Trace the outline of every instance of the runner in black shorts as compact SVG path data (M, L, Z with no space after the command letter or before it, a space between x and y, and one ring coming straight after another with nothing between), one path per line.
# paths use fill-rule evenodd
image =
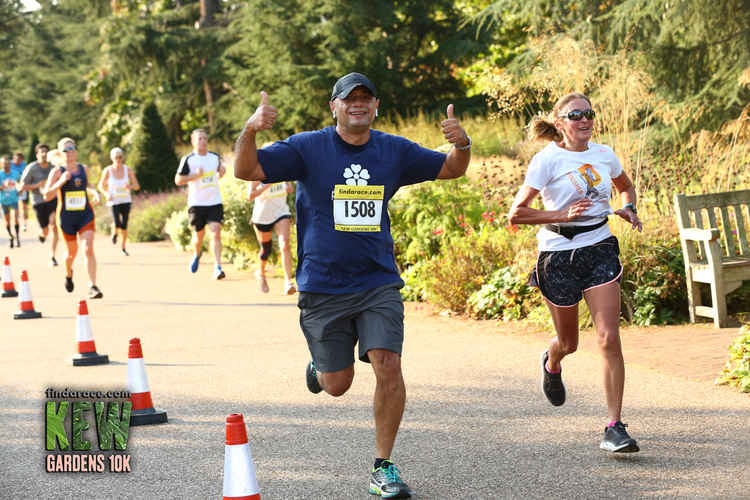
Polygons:
M621 419L624 384L624 363L619 332L620 308L620 280L622 273L617 239L611 233L606 220L612 212L632 224L633 229L642 230L635 208L636 196L634 187L611 148L590 141L595 113L588 98L580 93L571 93L557 101L550 119L536 117L530 127L532 140L545 139L550 143L532 159L525 180L508 215L512 224L537 224L542 226L538 233L539 256L529 282L541 290L552 316L557 336L541 357L542 391L555 407L564 404L566 395L561 376L561 359L577 350L578 341L578 302L585 298L595 325L604 362L604 385L609 416L600 448L612 452L638 452L639 448L635 440L629 436ZM624 207L613 212L608 204L613 183L620 195ZM530 209L530 204L541 193L545 210Z
M28 165L22 175L19 185L19 189L31 194L33 208L40 228L39 239L43 244L51 231L50 266L58 266L55 256L59 238L56 223L57 196L46 202L40 189L44 186L53 166L48 160L49 147L45 144L38 144L35 149L37 160Z
M248 196L251 201L255 199L251 220L253 224L260 249L259 256L259 269L255 275L262 292L267 293L269 289L266 278L266 268L267 260L271 256L273 247L272 232L275 228L278 236L285 278L284 295L293 295L296 291L296 287L292 279L292 260L290 239L291 213L286 200L287 194L293 192L293 184L287 183L267 184L253 180L248 187Z
M46 200L50 200L57 195L58 201L58 223L66 243L67 253L65 262L66 268L65 288L69 293L74 290L73 275L73 263L78 250L78 238L84 242L85 252L84 256L90 281L88 298L93 299L102 298L102 293L96 283L97 262L94 252L94 236L95 230L93 210L88 198L90 194L97 205L100 199L96 190L88 186L88 174L85 166L77 162L77 152L75 142L67 137L58 141L58 148L54 156L63 160L54 160L58 166L53 168L45 185L44 194Z
M225 173L225 168L218 154L208 151L208 140L206 132L202 129L195 129L191 134L191 142L195 150L182 158L175 177L176 186L188 185L188 209L189 223L194 229L194 236L193 240L194 252L189 268L192 273L197 272L201 255L205 229L207 224L212 235L211 241L215 264L213 274L214 279L220 280L226 276L221 266L221 254L222 250L221 233L223 218L223 208L221 195L219 187L219 181Z

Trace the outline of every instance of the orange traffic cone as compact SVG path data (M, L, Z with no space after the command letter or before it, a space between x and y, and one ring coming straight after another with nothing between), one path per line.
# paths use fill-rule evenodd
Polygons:
M224 471L223 500L260 500L260 496L254 464L252 459L244 422L242 414L231 414L226 419L226 438Z
M85 300L80 300L79 305L76 327L77 353L73 358L73 366L86 366L104 364L109 363L108 355L103 355L97 354L88 313L87 304Z
M9 259L6 255L4 262L2 277L2 297L14 297L18 296L18 292L15 289L13 281L12 276Z
M130 422L130 426L154 424L167 422L167 413L163 411L158 411L154 409L146 374L142 350L139 338L134 338L129 341L128 365L127 380L127 387L131 394L132 409Z
M20 286L21 290L19 300L20 311L14 314L14 319L25 319L40 318L42 314L34 310L34 308L29 285L28 280L28 274L26 270L21 271L21 284Z

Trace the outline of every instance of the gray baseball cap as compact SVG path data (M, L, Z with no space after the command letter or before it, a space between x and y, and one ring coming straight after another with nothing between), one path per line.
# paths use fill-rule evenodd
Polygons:
M345 99L356 87L362 86L366 88L377 98L377 93L375 87L367 77L359 73L353 72L342 77L335 83L330 100L332 101L337 98Z

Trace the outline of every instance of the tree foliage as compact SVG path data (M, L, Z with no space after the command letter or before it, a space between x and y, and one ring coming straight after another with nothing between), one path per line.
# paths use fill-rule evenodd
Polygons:
M146 192L158 192L166 190L173 186L174 174L177 168L178 158L172 145L173 143L167 132L156 105L152 102L144 107L140 121L133 143L133 147L128 160L136 175L142 188Z

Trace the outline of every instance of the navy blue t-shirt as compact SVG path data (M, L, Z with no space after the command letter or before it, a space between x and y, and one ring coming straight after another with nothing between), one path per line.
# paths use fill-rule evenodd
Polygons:
M424 148L404 138L374 130L370 130L370 139L366 144L358 146L345 143L332 126L317 131L300 133L258 151L258 158L266 177L265 182L297 181L296 197L298 254L297 283L300 291L333 294L354 293L393 283L403 284L396 267L387 204L400 187L436 178L446 158L445 154Z

